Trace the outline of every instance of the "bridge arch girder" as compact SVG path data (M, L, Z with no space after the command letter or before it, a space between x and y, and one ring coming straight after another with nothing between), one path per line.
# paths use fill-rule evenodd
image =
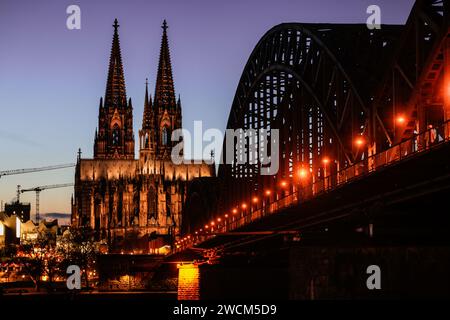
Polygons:
M371 34L365 25L339 25L287 23L276 26L264 35L254 49L243 71L232 106L226 129L281 129L280 140L280 150L281 176L292 175L293 167L299 163L307 165L315 176L320 176L319 157L331 155L336 168L344 167L364 158L367 153L367 148L354 145L355 137L363 135L368 147L372 139L369 128L372 117L370 106L371 101L366 99L368 88L361 79L377 78L363 67L364 60L355 60L345 52L345 44L336 40L336 35L354 34L361 40L358 47L376 46L388 49L393 41L387 37L397 26L389 27L379 34ZM274 180L266 177L258 178L259 171L256 165L237 165L235 161L232 165L222 164L219 168L219 174L225 186L235 178L243 178L238 187L233 193L239 193L243 196ZM356 78L352 67L356 66L360 72ZM223 153L227 152L224 140ZM347 37L346 43L352 39L356 37ZM306 141L307 134L311 141ZM296 140L293 148L292 139ZM311 123L305 121L308 117ZM363 56L370 61L374 60ZM308 109L309 115L304 109Z

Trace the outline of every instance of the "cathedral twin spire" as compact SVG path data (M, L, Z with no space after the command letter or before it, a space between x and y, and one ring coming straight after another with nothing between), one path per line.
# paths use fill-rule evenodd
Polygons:
M162 26L163 31L160 49L160 53L156 80L154 100L148 97L148 82L146 82L146 90L144 104L144 110L142 128L139 133L140 139L140 156L146 158L154 158L164 159L170 156L170 152L172 145L170 138L171 132L176 129L181 128L181 105L180 101L176 102L169 46L167 32L168 27L165 19Z
M126 90L118 30L119 26L116 18L113 25L114 29L105 96L100 102L99 113L99 125L95 135L94 158L99 159L134 159L134 143L133 122L131 98L127 103ZM142 128L139 132L141 156L151 155L160 158L165 158L170 154L171 144L169 140L171 132L175 129L181 128L181 105L180 100L176 101L167 33L168 26L165 19L162 26L163 31L161 43L159 60L156 80L154 101L148 93L148 80L146 84Z
M160 107L164 107L166 108L175 106L175 96L173 79L169 47L168 42L167 31L168 27L165 19L162 26L163 32L161 44L159 61L157 75L155 93L155 104Z
M123 106L126 102L126 92L123 68L121 54L119 37L118 33L118 29L119 25L117 19L115 19L113 27L114 27L114 32L111 50L107 83L105 97L105 104L110 105L119 106L117 105Z

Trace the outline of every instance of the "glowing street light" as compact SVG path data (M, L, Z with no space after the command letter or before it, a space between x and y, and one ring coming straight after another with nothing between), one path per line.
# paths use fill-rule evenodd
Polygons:
M247 204L245 203L243 203L241 207L243 208L241 209L246 209L247 208Z
M237 209L235 207L232 211L233 214L236 214L237 213Z
M259 199L257 197L253 197L252 201L254 202L252 203L257 203Z
M301 167L298 171L298 175L300 179L303 179L307 177L308 173L308 171L306 169L302 168Z
M355 139L355 142L356 146L360 147L364 145L364 139L361 137L359 137Z
M283 179L280 183L280 186L283 188L287 187L287 182L284 180Z
M322 160L322 162L325 166L326 165L330 163L330 159L328 157L324 157Z
M271 194L271 190L266 190L265 193L266 196L270 196Z
M405 117L401 115L400 115L398 116L397 116L396 120L397 124L401 125L405 123L406 121Z

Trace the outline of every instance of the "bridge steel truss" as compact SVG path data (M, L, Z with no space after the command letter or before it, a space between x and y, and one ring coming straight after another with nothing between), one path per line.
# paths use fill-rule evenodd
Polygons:
M264 140L258 135L246 136L247 145L241 149L234 139L234 150L228 150L224 140L222 162L226 159L226 154L231 152L233 161L219 165L219 175L222 190L218 214L253 210L252 199L256 202L273 200L300 187L302 183L311 183L326 176L334 177L338 171L358 163L427 128L430 124L437 125L450 118L450 108L445 89L450 83L445 77L450 77L450 56L449 1L424 0L416 2L405 26L382 25L381 29L369 30L365 24L311 24L293 23L281 24L268 31L256 45L243 71L232 105L226 129L260 130L265 128L270 132L268 140ZM274 141L273 129L278 129L279 136L277 160L270 157L271 147L269 141ZM279 162L279 171L273 175L263 175L266 160ZM400 113L406 120L404 125L397 124L395 119ZM285 188L279 186L282 181L286 181ZM301 182L302 170L307 173ZM331 184L339 183L331 178ZM437 115L429 110L438 110Z

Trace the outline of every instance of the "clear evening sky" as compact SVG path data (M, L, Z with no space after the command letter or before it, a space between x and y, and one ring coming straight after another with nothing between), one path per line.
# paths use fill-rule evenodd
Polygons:
M168 32L174 75L176 94L181 94L184 127L192 131L194 120L202 120L204 128L224 129L236 88L244 66L253 48L263 34L274 25L284 22L366 23L366 8L374 3L381 7L382 24L404 24L413 4L413 0L232 0L108 0L57 1L41 0L0 0L0 170L35 167L74 162L78 148L82 149L84 157L92 157L94 133L97 123L99 98L105 93L107 71L113 30L112 25L114 18L118 18L127 94L133 100L135 137L141 125L145 85L145 79L149 78L149 88L153 96L163 19L167 19L169 27ZM14 198L17 184L27 187L70 182L74 181L74 169L62 170L4 177L0 179L0 200L9 202ZM65 188L41 192L41 212L70 213L70 199L74 188ZM71 3L81 7L81 30L67 30L66 25L66 9ZM31 203L34 215L35 193L22 194L23 200Z

